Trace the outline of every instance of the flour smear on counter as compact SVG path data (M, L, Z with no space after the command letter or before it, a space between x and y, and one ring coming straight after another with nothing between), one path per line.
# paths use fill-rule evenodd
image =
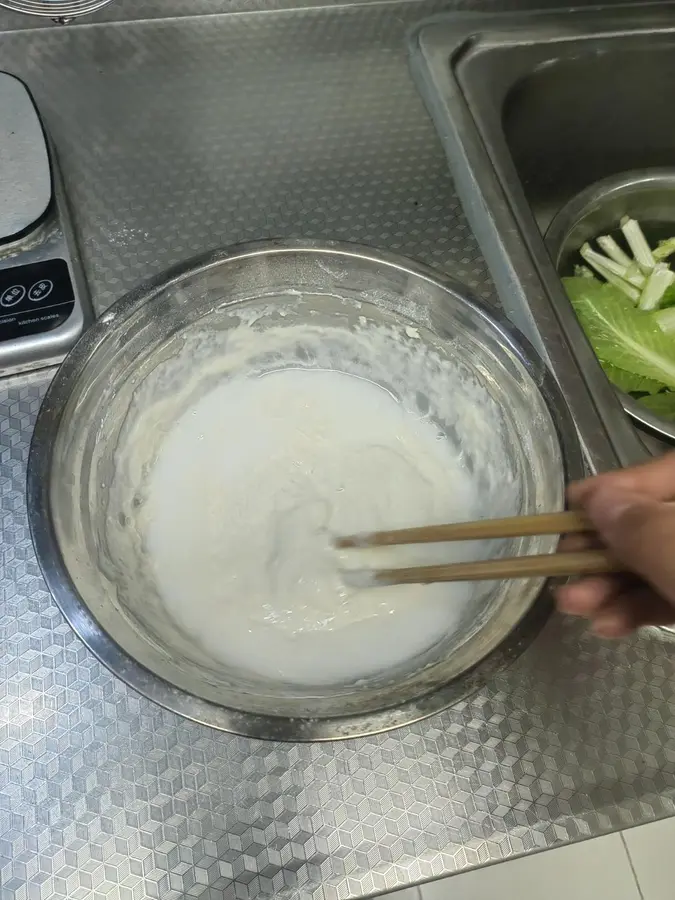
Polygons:
M138 528L161 605L180 632L217 664L258 677L316 686L351 682L408 663L456 628L475 588L467 585L351 587L344 570L448 561L482 553L478 546L447 545L336 552L333 538L339 534L465 519L499 510L499 494L508 498L512 478L502 460L489 461L496 414L484 389L453 389L443 360L425 346L416 329L322 327L292 324L265 329L242 325L232 331L216 353L206 336L143 386L138 436L127 443L139 457L123 461L119 482L151 455L154 461L144 476ZM475 460L482 451L488 463L477 477ZM465 442L458 433L460 426L471 431ZM145 443L148 434L155 435L153 450Z

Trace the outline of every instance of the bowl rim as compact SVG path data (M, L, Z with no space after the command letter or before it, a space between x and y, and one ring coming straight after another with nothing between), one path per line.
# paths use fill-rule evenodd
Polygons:
M376 734L410 724L442 711L480 688L486 681L517 658L538 633L550 615L552 604L545 580L525 613L498 645L470 669L443 687L397 706L370 713L327 718L289 718L251 713L222 706L177 688L131 657L100 625L75 588L60 551L50 512L50 478L54 445L53 435L59 430L62 412L87 362L110 333L141 306L179 282L225 262L272 254L338 254L392 266L401 272L418 277L449 292L456 301L476 311L521 363L541 394L553 422L561 452L563 484L586 474L583 452L570 411L555 378L528 340L497 310L493 310L473 295L472 291L451 276L397 254L353 243L309 240L265 240L214 251L192 258L145 282L117 301L85 332L60 367L49 386L37 416L29 453L26 490L29 526L40 568L55 602L74 631L103 665L135 691L166 709L196 723L251 738L301 742L348 739Z
M660 184L667 182L670 187L675 189L675 168L663 167L655 167L641 170L631 170L607 177L595 182L575 195L557 212L546 231L544 240L559 277L560 255L565 243L571 232L586 216L606 200L621 196L632 188L643 186L652 186L657 189ZM627 393L615 387L615 391L626 413L635 421L657 435L675 442L675 423L654 414L640 404Z

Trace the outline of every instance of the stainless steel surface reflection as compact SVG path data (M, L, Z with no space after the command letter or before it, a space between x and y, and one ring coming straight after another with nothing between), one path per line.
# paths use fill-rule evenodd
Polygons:
M500 412L501 423L492 437L514 472L517 487L506 513L515 514L562 508L566 480L582 474L582 458L566 405L550 373L513 329L466 295L461 287L399 257L349 245L271 242L213 254L132 293L104 315L83 338L53 379L36 423L28 469L29 519L37 555L47 582L64 615L93 652L125 682L170 710L213 727L257 737L290 740L336 739L368 734L407 724L441 710L478 687L525 646L544 621L548 607L540 579L497 582L477 594L461 626L403 667L350 684L305 688L274 682L212 661L168 620L152 582L139 576L126 589L110 570L105 520L110 508L107 491L115 467L124 456L122 431L146 377L173 356L190 328L223 329L237 326L235 313L267 298L275 325L306 321L350 328L360 319L394 321L420 327L466 374L470 390L476 380ZM513 539L503 551L510 554L551 552L555 537ZM148 407L141 406L137 415L161 428ZM481 458L466 460L480 480ZM452 388L460 399L462 385L458 382Z

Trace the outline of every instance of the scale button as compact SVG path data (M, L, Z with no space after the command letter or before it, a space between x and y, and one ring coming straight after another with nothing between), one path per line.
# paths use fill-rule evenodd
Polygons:
M54 286L52 280L44 279L33 284L28 293L29 300L35 302L39 302L50 295Z
M6 289L0 297L0 305L6 308L15 306L22 301L26 294L26 290L24 286L20 285L16 285Z

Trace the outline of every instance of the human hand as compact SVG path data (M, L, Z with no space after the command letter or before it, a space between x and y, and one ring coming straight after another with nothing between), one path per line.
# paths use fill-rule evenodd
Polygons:
M642 625L662 625L675 623L675 484L675 452L646 464L598 476L571 486L568 493L570 505L583 510L594 525L598 536L572 535L561 541L561 549L577 550L599 545L608 548L628 574L587 577L559 588L556 594L558 608L563 612L588 618L596 634L610 638L624 637Z

